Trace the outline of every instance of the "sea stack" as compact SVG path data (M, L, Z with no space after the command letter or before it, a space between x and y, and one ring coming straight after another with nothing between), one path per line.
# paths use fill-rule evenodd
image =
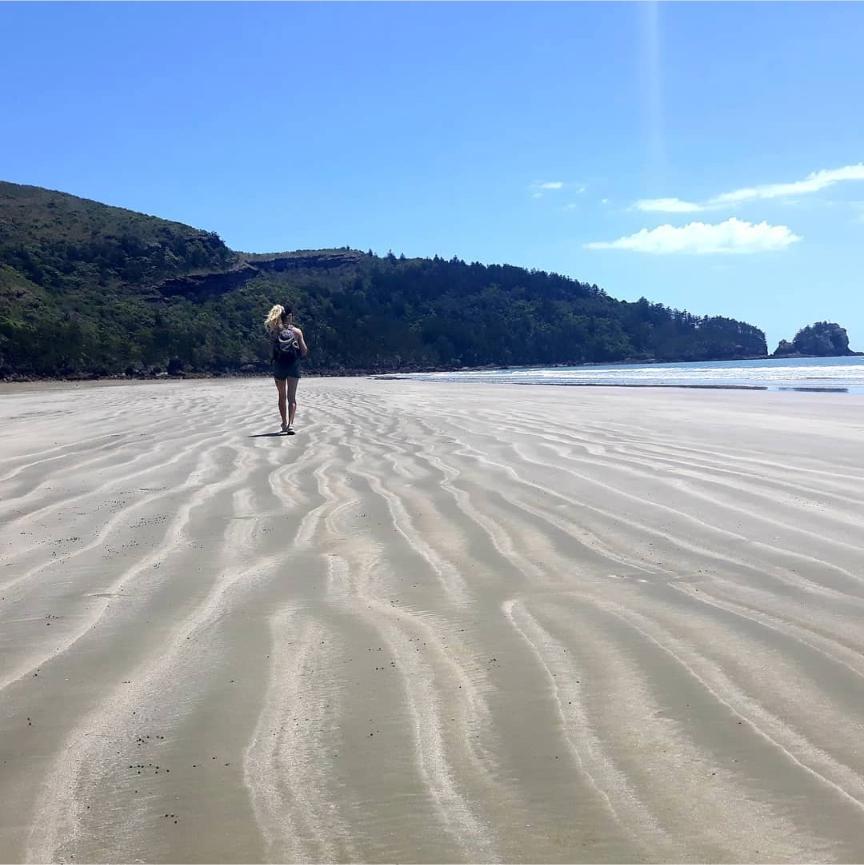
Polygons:
M799 330L792 342L782 339L772 356L776 357L819 357L852 356L860 353L850 350L847 331L837 323L818 322Z

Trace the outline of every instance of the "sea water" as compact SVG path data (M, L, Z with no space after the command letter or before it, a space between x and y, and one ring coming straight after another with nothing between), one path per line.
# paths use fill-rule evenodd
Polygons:
M796 358L703 362L593 365L569 367L527 367L407 374L398 377L412 379L522 384L527 385L618 386L741 388L772 390L798 390L864 393L864 357L832 357L828 358Z

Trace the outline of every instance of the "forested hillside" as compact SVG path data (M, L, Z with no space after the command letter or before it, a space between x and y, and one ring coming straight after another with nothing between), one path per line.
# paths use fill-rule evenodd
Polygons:
M343 249L255 255L233 252L213 233L43 189L0 183L0 376L108 375L117 373L266 371L269 349L260 324L273 301L292 303L312 349L307 368L322 372L390 370L489 365L549 364L634 360L703 360L766 355L765 334L751 325L724 318L703 318L643 300L633 303L614 300L597 287L562 276L510 266L471 264L455 259L407 259Z

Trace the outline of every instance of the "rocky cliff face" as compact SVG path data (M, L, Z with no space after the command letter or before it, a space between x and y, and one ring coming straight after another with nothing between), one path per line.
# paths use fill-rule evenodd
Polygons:
M327 270L354 265L365 257L362 253L352 250L326 250L322 251L303 251L285 254L248 256L241 263L223 271L187 275L166 279L152 287L153 293L145 299L155 302L177 295L198 299L224 294L240 287L250 280L264 273L280 273L305 268L319 270Z
M248 256L247 262L262 271L269 272L282 272L304 268L324 269L328 270L340 267L355 265L365 257L363 253L353 250L304 251L282 254Z
M249 280L259 275L260 271L255 267L247 264L243 264L237 267L221 272L209 273L177 277L166 280L153 287L158 294L146 299L157 300L161 297L168 297L179 295L195 298L201 298L226 293L239 287Z
M808 356L823 357L855 355L857 353L850 350L847 331L838 324L826 322L818 322L804 328L797 333L792 342L781 340L773 355L774 357L795 356Z

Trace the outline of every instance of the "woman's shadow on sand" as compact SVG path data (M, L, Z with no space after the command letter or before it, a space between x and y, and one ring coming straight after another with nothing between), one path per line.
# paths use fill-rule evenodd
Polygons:
M287 433L280 431L272 432L253 434L248 436L249 438L268 437L287 437Z

